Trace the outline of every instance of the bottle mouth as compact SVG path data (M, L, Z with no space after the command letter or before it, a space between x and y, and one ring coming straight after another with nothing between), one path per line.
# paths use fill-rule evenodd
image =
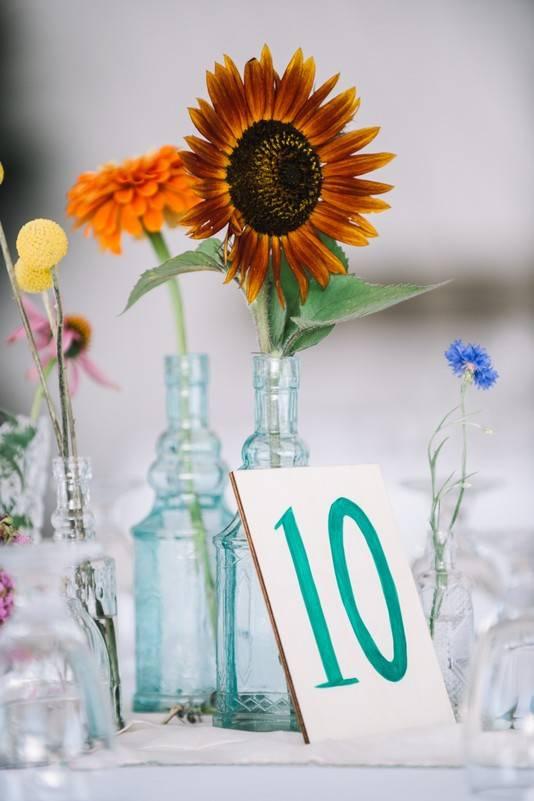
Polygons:
M188 385L207 384L209 377L209 362L208 355L204 353L190 353L182 355L177 354L167 355L164 360L165 370L165 376L167 385L187 383Z
M74 476L86 478L91 478L92 474L91 461L89 457L75 457L71 456L66 458L60 457L56 457L52 459L53 473L56 478L61 478Z
M298 389L300 381L300 363L298 357L294 356L280 357L267 354L253 354L254 376L254 387L257 389L267 389L271 388L284 389Z

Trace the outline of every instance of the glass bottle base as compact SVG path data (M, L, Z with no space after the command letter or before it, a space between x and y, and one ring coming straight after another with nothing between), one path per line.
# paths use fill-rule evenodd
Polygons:
M211 695L209 692L205 693L183 694L166 694L154 693L136 692L133 699L133 703L132 707L134 712L168 712L172 707L181 705L187 708L191 708L205 710L210 708Z
M231 705L226 701L221 702L221 697L217 697L216 710L213 715L213 726L221 728L259 732L280 731L299 731L299 725L293 709L288 703L287 695L259 694L240 694Z

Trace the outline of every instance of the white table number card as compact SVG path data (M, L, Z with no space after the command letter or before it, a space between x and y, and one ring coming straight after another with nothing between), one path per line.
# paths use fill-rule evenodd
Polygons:
M410 569L397 532L379 468L375 465L238 471L230 475L275 633L305 742L352 738L357 736L453 722L454 719Z

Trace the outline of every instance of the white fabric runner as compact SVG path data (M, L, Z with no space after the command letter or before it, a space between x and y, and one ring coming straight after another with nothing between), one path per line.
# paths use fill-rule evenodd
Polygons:
M147 764L156 765L290 765L354 766L457 767L463 766L461 726L455 724L444 727L403 731L388 735L377 735L346 741L329 741L305 746L300 734L286 732L256 733L227 730L212 727L208 717L198 724L184 723L175 719L165 726L160 723L164 715L141 715L132 720L125 731L118 736L116 757L122 766Z

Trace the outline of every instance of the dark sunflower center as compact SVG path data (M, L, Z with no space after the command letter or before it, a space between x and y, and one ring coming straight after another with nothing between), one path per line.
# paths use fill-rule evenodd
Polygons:
M233 204L242 214L246 223L259 233L280 236L298 228L308 219L319 199L322 181L322 175L319 157L304 135L290 124L272 120L260 120L247 129L231 154L227 174L227 179Z

